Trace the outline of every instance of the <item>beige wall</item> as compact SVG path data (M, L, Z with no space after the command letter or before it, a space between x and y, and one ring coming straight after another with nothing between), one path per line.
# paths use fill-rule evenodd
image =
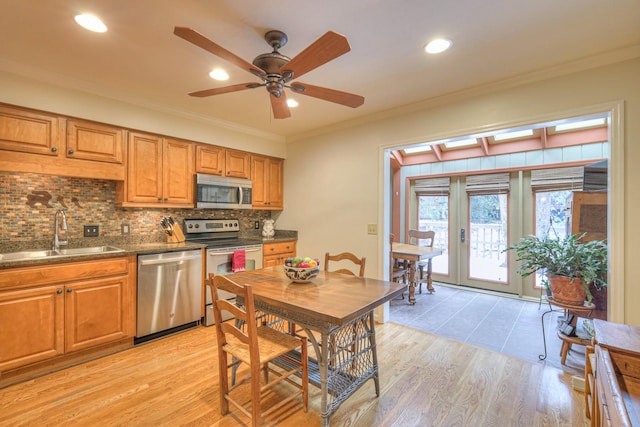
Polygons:
M516 122L539 123L542 117L604 103L624 101L624 191L620 199L624 202L623 277L615 277L612 286L624 286L624 322L640 326L640 312L634 309L640 299L640 288L635 285L634 263L640 254L640 248L634 244L640 236L640 225L633 219L640 214L640 200L634 187L640 180L640 119L640 58L630 61L504 90L494 89L491 93L465 98L457 94L457 100L435 106L433 102L419 109L413 106L395 112L395 116L381 116L335 131L298 140L285 146L282 138L200 118L177 115L169 109L146 108L34 82L26 78L0 72L0 101L198 141L286 158L285 167L285 210L279 217L275 227L282 229L297 229L299 233L299 253L319 258L327 251L349 250L367 257L367 276L382 277L384 255L382 249L384 243L381 205L383 201L381 147L468 134L473 131ZM379 236L366 234L368 223L378 223Z
M624 192L621 197L625 204L623 245L624 249L624 277L614 277L612 286L624 286L624 322L640 326L640 312L635 308L640 300L640 288L636 283L633 266L640 255L640 247L634 244L640 237L640 224L633 219L640 215L640 199L634 186L640 179L640 103L640 58L612 65L477 96L388 118L381 118L346 129L302 139L288 145L285 166L285 209L275 227L299 230L299 253L316 257L327 251L348 250L367 257L367 276L382 276L384 255L381 248L384 238L367 234L367 223L377 223L382 202L380 147L468 134L472 131L510 123L539 123L541 118L602 104L624 101ZM383 224L378 224L379 233L383 233Z

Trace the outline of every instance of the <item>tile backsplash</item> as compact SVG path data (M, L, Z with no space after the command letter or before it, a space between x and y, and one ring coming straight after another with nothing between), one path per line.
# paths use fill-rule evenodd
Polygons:
M98 225L100 237L121 237L121 225L125 222L130 228L130 238L147 241L163 241L167 238L159 228L159 221L162 216L171 215L181 223L186 218L238 218L241 223L241 236L246 237L261 237L260 230L253 228L256 220L262 228L262 220L271 217L271 211L249 210L195 209L119 208L115 207L116 189L115 181L77 178L27 173L0 172L0 244L51 240L54 233L54 217L57 209L65 209L68 227L64 235L64 239L96 239L83 237L83 225Z

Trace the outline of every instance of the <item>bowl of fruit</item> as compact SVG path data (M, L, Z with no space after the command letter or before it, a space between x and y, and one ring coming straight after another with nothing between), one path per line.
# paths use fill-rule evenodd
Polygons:
M318 275L320 267L319 266L319 260L308 257L296 257L292 258L287 258L285 261L284 269L286 276L295 283L308 283Z

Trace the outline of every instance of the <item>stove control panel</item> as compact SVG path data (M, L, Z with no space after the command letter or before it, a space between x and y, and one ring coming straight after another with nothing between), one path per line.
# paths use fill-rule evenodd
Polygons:
M204 233L227 232L236 232L240 231L239 220L235 219L185 219L184 222L186 233Z

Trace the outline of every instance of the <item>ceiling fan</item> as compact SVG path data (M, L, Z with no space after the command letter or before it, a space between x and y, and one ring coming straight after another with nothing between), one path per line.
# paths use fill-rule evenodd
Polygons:
M288 88L297 93L355 108L364 103L364 97L342 91L290 81L350 51L350 47L346 37L330 30L292 59L280 53L278 49L283 47L288 41L287 35L283 32L278 30L268 31L265 35L266 42L273 48L272 52L259 55L250 63L227 50L191 28L175 26L174 34L191 43L253 74L261 79L263 83L251 82L188 93L196 97L204 97L265 86L269 93L273 114L276 119L283 119L291 116L290 110L287 104L284 88Z

